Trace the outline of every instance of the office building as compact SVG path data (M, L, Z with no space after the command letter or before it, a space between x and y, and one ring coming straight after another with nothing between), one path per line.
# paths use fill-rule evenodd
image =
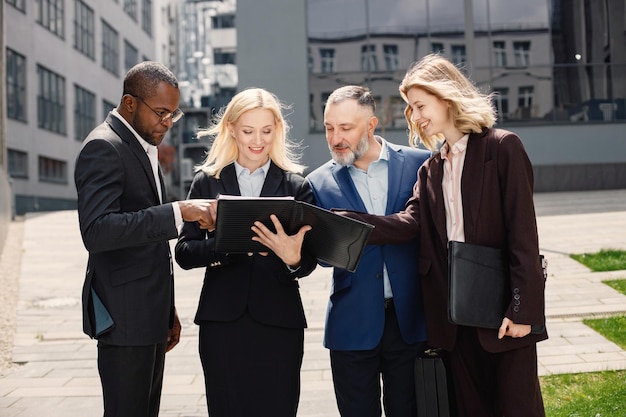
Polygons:
M329 159L323 131L323 107L326 97L337 87L350 83L369 86L378 99L379 132L392 142L407 144L404 105L397 87L410 64L428 53L439 52L462 67L484 92L493 92L498 114L498 126L514 131L522 138L535 169L535 191L607 189L626 187L626 33L626 0L527 0L519 2L504 0L299 0L275 0L269 3L250 0L239 0L237 9L239 87L254 85L268 88L292 106L292 136L304 143L304 162L312 169Z
M128 68L143 60L158 60L176 71L176 18L177 12L176 3L162 0L4 0L4 48L6 72L6 141L8 173L11 179L15 210L19 215L26 212L76 208L76 192L73 179L74 163L82 141L91 129L103 121L107 113L118 104L122 91L123 78Z

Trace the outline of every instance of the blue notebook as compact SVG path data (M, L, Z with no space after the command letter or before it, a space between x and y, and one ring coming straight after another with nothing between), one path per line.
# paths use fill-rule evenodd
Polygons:
M91 291L93 306L95 326L95 330L94 335L96 338L102 334L109 330L114 326L114 322L108 311L92 287Z

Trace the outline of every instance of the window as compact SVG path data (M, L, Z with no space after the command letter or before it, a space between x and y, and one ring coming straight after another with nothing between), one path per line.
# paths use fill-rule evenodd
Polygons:
M322 73L333 73L335 70L335 49L321 48L320 51L320 64Z
M236 64L236 55L235 51L228 50L216 48L213 52L214 65L231 64Z
M6 0L6 2L10 5L23 12L25 12L25 0Z
M137 21L137 1L135 0L124 0L123 7L124 12L129 16L132 20Z
M10 149L8 149L8 173L10 177L15 178L28 178L28 155L26 152Z
M84 139L95 126L95 94L84 89L77 85L75 85L75 97L74 120L74 136L76 140L81 141Z
M36 21L41 25L59 37L64 39L64 0L35 0L36 10Z
M148 35L152 35L152 0L142 0L142 28Z
M386 69L388 71L395 71L399 69L400 64L399 66L398 45L383 45L384 56Z
M111 110L117 107L117 105L106 100L103 100L102 105L102 112L103 110L102 116L103 114L102 120L105 120Z
M38 127L61 134L66 134L65 113L65 79L59 75L39 65L37 67L38 86L37 109Z
M406 120L404 112L406 104L403 99L399 96L390 96L388 103L388 108L387 110L389 115L387 117L389 118L388 122L390 127L401 128L406 128Z
M102 43L102 64L103 68L117 76L119 71L119 35L114 29L103 20L102 23L102 31L103 36Z
M67 184L67 162L41 156L39 156L39 180L42 182L47 182Z
M370 44L366 45L361 45L361 70L367 72L371 72L378 71L378 66L376 54L376 45Z
M95 60L95 34L94 13L92 9L81 0L75 0L74 40L74 48L93 60Z
M518 90L518 106L522 108L530 108L533 104L534 86L521 86Z
M216 29L235 28L235 14L222 14L211 17L212 29Z
M138 58L139 54L137 48L136 48L126 40L124 42L124 54L125 52L124 60L125 70L129 70L132 67L138 63Z
M438 54L443 54L444 52L444 47L443 43L435 42L433 44L432 42L431 48L432 52Z
M327 101L329 96L330 96L331 92L322 92L320 98L322 106L322 114L324 113L325 107Z
M504 41L493 41L494 67L506 67L507 63L506 46Z
M26 108L26 58L13 50L6 48L6 94L7 114L8 118L23 121L27 121Z
M464 45L451 45L451 61L456 65L457 65L461 66L465 64L466 60L466 49Z
M526 41L524 42L513 42L514 55L515 59L515 65L518 67L526 67L530 65L530 42Z
M501 121L508 118L509 108L509 100L508 96L509 92L509 88L495 88L494 91L495 93L494 98L499 120Z

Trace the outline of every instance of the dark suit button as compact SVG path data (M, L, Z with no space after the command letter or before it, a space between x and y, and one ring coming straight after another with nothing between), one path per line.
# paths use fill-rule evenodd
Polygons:
M513 292L515 293L513 294L518 294L520 292L519 288L514 288Z
M514 312L519 312L519 306L514 306L513 308Z
M514 297L515 300L519 300L521 298L519 294L515 294Z
M518 306L520 305L520 300L517 300L517 298L514 302L515 305Z
M377 273L376 276L377 279L380 279L384 276L380 273Z

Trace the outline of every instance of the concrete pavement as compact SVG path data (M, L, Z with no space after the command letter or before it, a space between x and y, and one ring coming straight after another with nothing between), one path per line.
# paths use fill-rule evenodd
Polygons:
M81 330L80 295L87 255L80 238L75 210L28 215L24 222L20 268L18 268L20 290L17 305L17 321L12 360L19 365L0 373L0 417L58 416L69 417L102 415L101 391L96 366L96 345ZM626 271L592 273L568 257L569 253L593 252L603 248L626 249L626 190L572 193L545 193L536 196L541 251L548 257L549 275L546 292L546 310L550 339L539 344L539 374L582 372L611 369L626 369L626 352L582 324L582 318L626 312L626 297L600 282L605 279L626 278ZM207 415L202 372L197 352L197 327L192 323L204 270L183 271L176 266L175 276L178 313L183 323L181 344L168 354L161 410L162 417L191 417ZM330 269L318 268L311 276L301 281L301 290L309 324L305 334L305 351L302 372L302 391L298 417L338 417L333 392L328 353L322 346L324 317L330 284Z

